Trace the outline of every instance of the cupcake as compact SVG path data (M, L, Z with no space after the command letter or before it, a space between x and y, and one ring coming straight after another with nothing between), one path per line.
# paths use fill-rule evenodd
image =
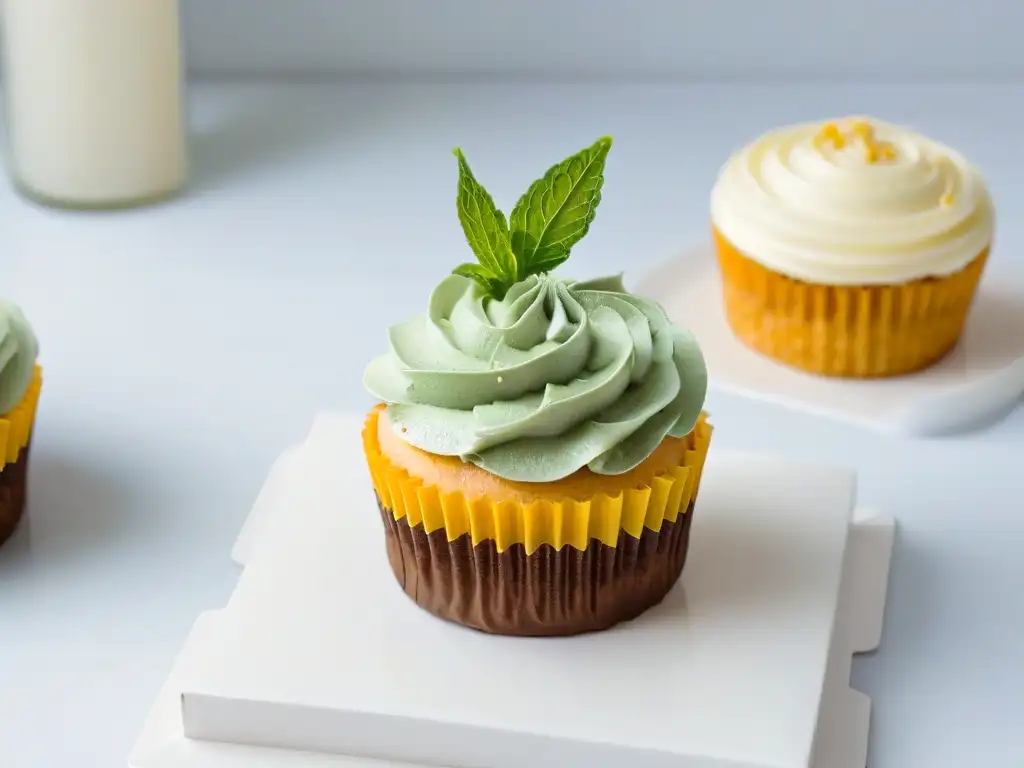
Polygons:
M535 636L567 635L599 630L635 617L664 598L684 567L693 510L712 432L702 408L708 380L702 352L691 334L671 323L660 305L626 291L619 276L579 282L551 274L588 230L601 197L604 165L612 140L605 138L552 168L524 194L506 220L458 150L458 217L478 262L461 265L439 282L426 302L426 312L389 329L390 352L370 363L363 378L366 388L382 403L369 412L362 437L384 527L387 556L400 586L420 607L446 620L490 633Z
M964 326L990 250L994 227L994 210L987 187L978 170L955 150L903 127L866 117L790 126L766 134L734 155L721 171L711 197L712 229L723 282L725 316L734 334L752 349L789 366L826 376L860 378L895 376L921 370L938 361L955 346Z
M38 343L35 334L19 308L10 302L0 301L0 415L0 446L2 450L0 457L0 544L6 541L14 532L22 516L26 499L28 457L37 404L42 384L42 372L37 363Z

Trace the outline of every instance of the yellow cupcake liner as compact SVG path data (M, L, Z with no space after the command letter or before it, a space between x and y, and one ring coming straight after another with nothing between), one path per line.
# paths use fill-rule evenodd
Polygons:
M461 491L445 491L395 465L383 454L377 435L379 411L375 409L367 417L362 437L373 485L382 505L393 514L396 521L406 517L409 527L422 526L427 534L444 528L449 543L468 533L474 546L483 541L494 540L498 553L518 544L523 545L528 556L545 543L558 550L565 546L585 551L592 539L611 547L618 545L620 530L638 539L644 527L659 532L664 521L674 522L696 498L713 428L703 413L693 431L683 439L686 443L682 463L654 476L650 481L612 493L600 492L586 498L548 496L526 503L509 500L496 501L487 495L467 496ZM580 473L590 472L585 469L574 475L574 485L578 486ZM556 484L545 484L549 490Z
M31 383L19 403L7 413L0 416L0 443L3 447L3 455L0 459L0 468L17 461L21 452L28 444L34 425L38 402L42 386L42 368L36 363Z
M804 282L776 273L743 254L713 226L713 233L722 277L725 314L732 331L746 345L771 358L804 371L832 377L867 378L901 375L921 370L938 361L954 347L960 337L989 254L988 247L956 274L941 278L926 278L895 285L835 286Z

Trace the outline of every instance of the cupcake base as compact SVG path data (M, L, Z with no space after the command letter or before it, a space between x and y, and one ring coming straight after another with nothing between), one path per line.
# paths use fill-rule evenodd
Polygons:
M29 455L29 445L20 451L17 459L12 463L6 464L0 472L0 546L12 536L21 521L25 507L27 492L27 478Z
M397 520L378 498L378 505L386 530L386 548L392 571L406 594L422 608L440 618L488 633L521 636L566 636L602 630L634 618L662 601L678 580L685 564L694 503L673 521L665 520L657 532L645 527L638 539L621 530L614 548L593 538L584 551L567 545L558 550L545 543L528 556L523 544L515 544L499 553L493 539L481 541L475 547L468 533L449 541L444 528L427 533L422 525L410 525L407 516Z
M802 281L774 272L737 250L716 228L712 228L722 278L725 315L733 334L751 349L791 367L820 375L845 378L876 378L910 374L932 366L952 350L962 334L988 255L987 248L961 270L946 277L920 279L896 285L833 286Z
M401 587L419 606L438 617L488 633L525 636L563 636L597 631L634 617L661 601L678 579L685 562L692 515L713 429L702 413L692 431L682 438L666 437L644 462L622 475L598 475L585 468L562 480L540 484L505 481L455 457L429 455L394 439L380 406L368 413L361 438L384 527L390 566Z

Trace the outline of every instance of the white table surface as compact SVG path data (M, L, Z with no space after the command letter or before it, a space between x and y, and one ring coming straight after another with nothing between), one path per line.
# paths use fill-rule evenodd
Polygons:
M273 457L304 436L316 411L324 407L362 409L371 403L359 384L362 364L385 347L384 325L421 309L428 289L452 266L471 257L454 216L455 164L449 149L461 143L478 176L506 209L543 168L606 132L616 137L598 218L567 270L580 277L627 268L627 279L706 234L707 196L717 168L732 148L777 123L857 111L908 122L961 148L987 172L1002 217L995 258L1024 260L1024 147L1021 143L1024 86L639 86L488 84L461 85L211 86L193 89L195 183L188 195L168 206L113 215L45 211L1 191L0 292L22 303L41 336L46 380L34 447L29 522L0 552L0 763L7 768L112 768L121 764L196 614L225 602L237 574L227 554ZM875 701L871 768L975 765L1014 768L1024 763L1024 640L1024 408L985 433L922 442L885 437L729 397L711 396L716 445L856 466L862 474L862 500L897 516L901 523L882 650L856 664L853 682Z

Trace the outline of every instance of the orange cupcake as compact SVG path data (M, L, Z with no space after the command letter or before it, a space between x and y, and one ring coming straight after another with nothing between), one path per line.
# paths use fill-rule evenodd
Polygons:
M629 293L617 277L580 282L550 275L587 231L600 198L609 139L604 139L552 168L523 195L507 222L459 154L458 216L479 263L464 265L440 282L427 302L427 312L389 329L390 352L371 363L364 377L365 386L385 404L371 410L362 436L384 527L388 558L400 586L419 606L442 618L488 632L516 635L566 635L603 629L636 616L661 600L677 581L685 563L694 504L711 437L703 406L708 379L701 350L691 335L671 323L660 305Z
M711 221L721 271L726 319L736 336L754 350L792 367L827 376L859 378L894 376L919 371L938 361L954 347L962 332L994 238L994 210L986 184L977 169L952 149L905 128L866 117L789 126L766 134L735 154L722 169L712 194Z

